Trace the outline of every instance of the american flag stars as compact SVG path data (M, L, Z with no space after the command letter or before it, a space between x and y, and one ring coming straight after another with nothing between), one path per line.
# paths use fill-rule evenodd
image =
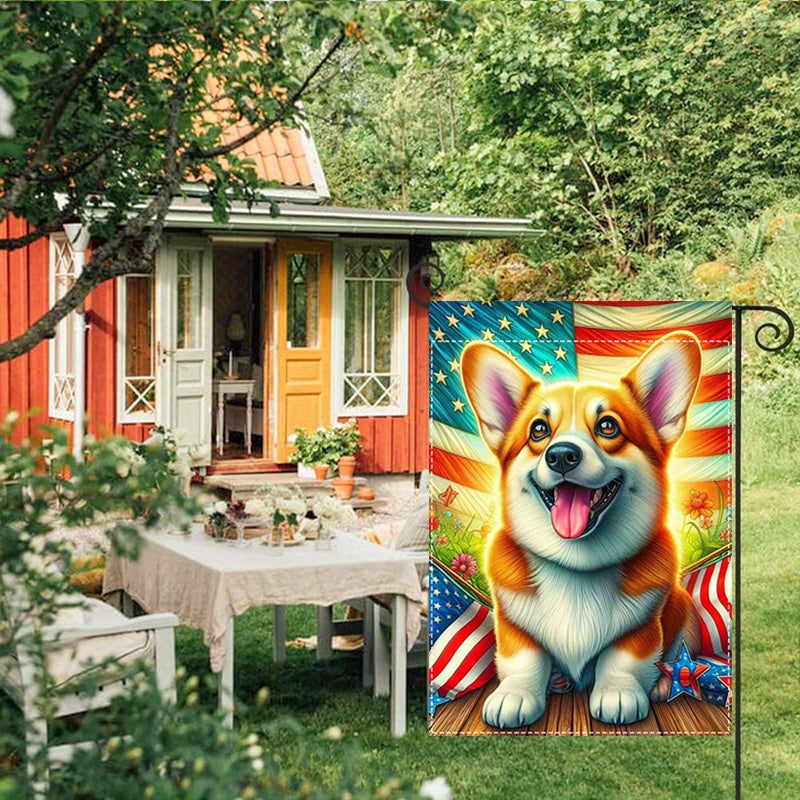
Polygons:
M546 382L575 379L576 370L571 304L559 301L539 302L530 300L498 301L491 303L465 299L457 301L433 301L429 308L431 364L429 379L431 419L466 433L479 435L479 426L472 409L465 399L461 373L461 360L464 348L473 342L482 342L503 350L524 370Z

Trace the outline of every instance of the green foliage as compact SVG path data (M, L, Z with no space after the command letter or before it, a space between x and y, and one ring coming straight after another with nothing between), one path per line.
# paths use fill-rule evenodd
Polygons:
M114 550L134 557L138 551L141 531L156 525L188 526L188 519L198 509L194 500L183 493L188 468L179 455L176 441L160 432L143 444L116 437L86 443L85 460L77 462L67 446L67 434L57 429L48 431L51 438L45 443L14 444L11 439L17 414L10 414L0 428L0 570L0 658L24 648L33 656L37 670L36 679L42 688L40 713L49 716L54 691L46 671L41 626L53 623L58 613L77 605L81 596L69 584L72 561L71 551L58 533L63 526L75 527L102 520ZM43 764L41 756L34 764L37 771ZM80 761L73 764L79 771Z
M529 214L555 232L561 250L603 243L624 272L632 252L657 252L682 242L692 233L742 215L750 216L770 201L797 191L797 153L790 134L800 103L797 78L800 20L794 4L727 2L724 13L707 4L666 2L647 4L589 2L566 5L546 3L494 4L487 9L469 40L468 103L473 112L467 158L454 158L447 172L450 205L465 199L477 211L477 204Z
M178 681L178 700L176 704L165 702L151 680L132 684L131 692L115 697L108 714L88 716L81 734L94 743L79 756L80 763L52 772L51 796L88 800L150 798L190 798L198 800L240 796L259 797L270 796L269 791L276 789L275 762L266 765L260 738L254 734L224 729L222 712L210 713L198 709L197 676ZM109 730L123 732L126 739L108 735Z
M342 456L354 456L361 448L360 440L361 434L353 418L344 423L336 423L329 427L320 427L315 431L310 433L301 428L296 429L293 442L294 449L289 458L292 463L302 463L310 466L323 465L334 467Z

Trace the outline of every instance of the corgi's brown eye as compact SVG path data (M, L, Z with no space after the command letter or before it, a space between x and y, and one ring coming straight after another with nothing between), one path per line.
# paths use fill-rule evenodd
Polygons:
M595 427L595 433L600 436L607 438L613 438L620 434L620 429L618 423L612 417L606 416L598 420Z
M534 441L540 441L549 436L551 432L550 427L546 420L540 419L541 420L536 420L532 423L530 431L530 438Z

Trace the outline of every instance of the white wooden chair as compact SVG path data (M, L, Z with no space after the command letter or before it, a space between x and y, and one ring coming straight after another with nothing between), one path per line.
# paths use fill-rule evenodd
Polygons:
M390 676L393 668L391 654L391 628L393 621L389 605L378 597L368 599L364 608L365 646L365 660L369 662L373 692L374 696L388 696L390 692ZM420 476L419 495L420 501L394 533L387 545L402 550L415 562L424 588L428 565L428 507L427 496L429 481L429 473L426 469ZM422 611L422 626L416 642L407 655L406 668L427 667L428 640L427 591L424 591L424 601Z
M126 667L142 660L154 663L157 686L165 699L175 702L175 665L174 632L179 620L174 614L164 613L128 618L111 606L97 599L87 599L78 609L80 615L67 614L62 621L41 629L47 671L52 682L55 709L51 716L60 718L108 706L113 697L127 690ZM37 675L36 658L27 646L21 644L13 653L0 659L0 685L22 709L26 727L26 751L29 774L33 777L34 758L47 747L47 766L54 766L70 759L75 749L88 743L79 742L48 747L48 719L41 715L41 682ZM69 686L80 683L92 674L99 686L93 694L71 690ZM46 792L47 773L43 782L34 786L38 794Z

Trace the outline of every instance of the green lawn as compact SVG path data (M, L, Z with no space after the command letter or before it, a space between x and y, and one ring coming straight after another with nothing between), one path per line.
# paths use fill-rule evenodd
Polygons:
M317 665L311 652L289 650L286 665L277 669L270 661L271 614L258 608L236 620L236 695L244 706L238 719L267 734L273 751L283 765L307 776L314 785L339 786L343 771L361 788L375 793L392 775L418 786L422 780L444 773L457 798L547 798L558 799L734 797L733 737L549 738L536 737L428 738L426 731L424 670L413 671L409 683L409 733L399 742L388 736L388 700L376 700L360 689L360 656L337 654L329 665ZM800 487L745 489L743 509L743 798L800 798L800 759L797 658L800 593L796 590L800 561L796 532L800 524ZM196 631L180 631L177 656L192 674L207 673L207 653ZM314 632L313 610L293 607L287 617L291 636ZM318 735L330 726L339 726L345 734L341 742L324 741ZM255 707L254 698L260 686L268 686L272 697L266 707ZM213 693L208 690L204 702L213 705Z

